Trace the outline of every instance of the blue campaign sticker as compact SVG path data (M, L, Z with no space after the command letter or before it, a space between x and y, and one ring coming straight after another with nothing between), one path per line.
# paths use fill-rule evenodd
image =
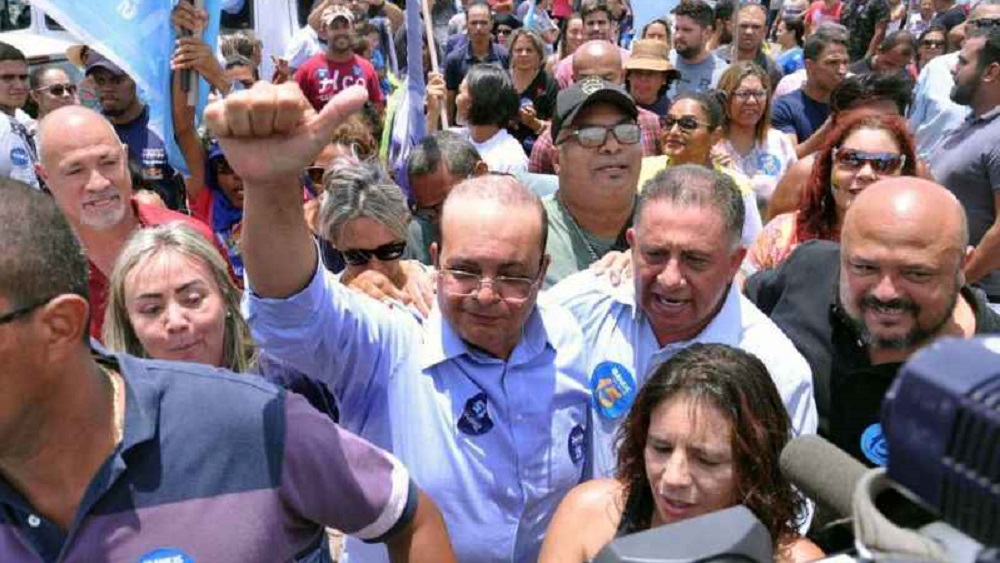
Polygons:
M20 147L16 147L10 150L9 157L11 163L17 166L25 166L29 164L29 158L28 154L26 150Z
M602 417L609 419L617 419L626 413L634 401L637 393L637 386L634 378L627 368L616 362L605 361L597 365L592 374L590 383L594 407Z
M867 427L862 434L860 442L861 450L867 459L878 466L886 466L888 459L888 445L882 430L881 424L876 423Z
M775 155L768 153L759 155L758 166L760 173L770 176L778 176L780 172L780 162Z
M569 432L568 445L569 455L574 464L579 464L582 460L584 456L586 447L585 444L585 437L583 428L581 425L577 425Z
M194 559L178 549L172 548L160 548L142 555L138 563L194 563Z
M493 423L489 416L487 398L486 394L481 392L472 397L466 401L464 411L458 422L458 428L464 433L468 435L476 436L484 434L492 429Z

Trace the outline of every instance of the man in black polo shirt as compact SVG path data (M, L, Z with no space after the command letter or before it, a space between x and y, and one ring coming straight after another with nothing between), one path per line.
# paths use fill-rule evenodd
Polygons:
M967 259L968 230L961 204L946 188L918 178L893 178L870 185L854 200L845 217L840 246L823 240L804 243L779 268L756 274L745 283L746 295L787 334L812 367L820 424L820 433L859 459L873 465L885 465L886 455L879 419L882 398L902 364L912 353L941 335L969 337L975 334L1000 332L1000 317L992 311L981 293L966 286L962 268Z
M467 43L447 56L444 67L444 75L447 89L446 100L449 118L453 124L456 111L455 100L460 85L471 66L480 63L497 63L504 68L508 67L508 51L502 46L495 43L492 36L492 17L489 5L483 0L474 0L466 10Z

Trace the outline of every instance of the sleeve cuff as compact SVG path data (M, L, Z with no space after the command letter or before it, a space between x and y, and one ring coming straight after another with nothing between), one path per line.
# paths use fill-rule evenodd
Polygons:
M419 496L419 490L414 482L410 478L408 471L397 459L393 458L394 465L391 478L392 484L392 493L382 513L375 522L352 534L367 543L383 543L408 525L415 515Z

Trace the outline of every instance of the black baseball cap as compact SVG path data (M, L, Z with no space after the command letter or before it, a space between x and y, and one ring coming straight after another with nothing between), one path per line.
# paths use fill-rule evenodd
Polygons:
M638 115L638 109L633 99L622 86L596 77L587 77L558 92L556 104L556 109L551 126L551 136L554 144L563 126L571 124L576 115L589 104L601 102L617 106L632 119L636 119Z

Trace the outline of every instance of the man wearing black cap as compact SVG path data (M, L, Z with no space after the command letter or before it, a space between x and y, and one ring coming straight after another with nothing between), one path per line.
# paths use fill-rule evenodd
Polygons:
M137 171L143 187L156 191L170 209L182 209L184 200L183 181L168 162L166 148L162 139L149 128L149 108L138 96L135 82L117 65L99 53L90 50L86 64L86 76L91 77L96 86L103 116L112 124L122 143L127 145L130 165Z
M552 259L545 280L546 286L550 286L567 276L586 268L610 250L626 250L625 232L631 223L642 153L640 128L637 122L638 111L632 98L620 85L594 77L587 77L559 93L550 131L558 150L555 164L559 174L559 191L543 201L548 215L548 236L546 250Z

